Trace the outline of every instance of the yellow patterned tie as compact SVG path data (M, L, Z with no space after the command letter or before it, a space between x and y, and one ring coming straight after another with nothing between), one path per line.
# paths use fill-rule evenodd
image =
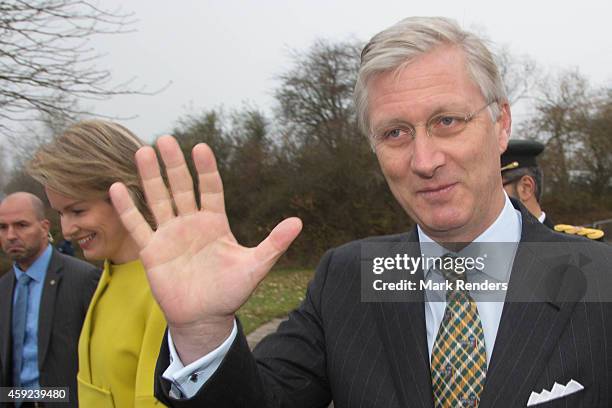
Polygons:
M437 408L478 407L485 380L487 367L484 335L476 304L467 291L459 291L455 286L457 280L465 280L465 274L456 274L453 270L447 273L443 271L443 275L452 286L446 293L447 304L441 324L432 350L431 365L434 405Z

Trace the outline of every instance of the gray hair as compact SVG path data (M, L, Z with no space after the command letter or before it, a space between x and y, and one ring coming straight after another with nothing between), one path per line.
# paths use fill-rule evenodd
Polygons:
M361 55L361 62L355 89L355 100L360 129L370 138L372 131L368 115L368 97L367 86L369 81L375 76L382 73L405 68L415 58L430 51L439 46L446 45L455 45L461 48L466 55L467 69L471 77L480 90L485 100L489 102L499 102L488 107L493 119L497 118L500 113L500 103L506 102L507 98L503 82L492 53L485 44L483 39L474 34L464 30L453 20L441 17L408 17L374 36L364 48Z

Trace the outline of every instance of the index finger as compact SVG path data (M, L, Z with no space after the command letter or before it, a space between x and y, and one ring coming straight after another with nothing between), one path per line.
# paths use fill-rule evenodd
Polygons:
M153 232L150 226L135 205L127 189L123 183L116 182L109 188L109 193L112 203L120 218L125 228L141 250L146 247L152 236Z

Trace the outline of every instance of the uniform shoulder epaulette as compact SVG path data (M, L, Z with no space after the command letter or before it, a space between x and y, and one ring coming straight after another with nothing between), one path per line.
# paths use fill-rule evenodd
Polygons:
M590 239L595 240L601 240L604 235L604 231L598 229L586 227L569 225L567 224L558 224L554 226L554 230L558 232L562 232L567 234L583 236Z

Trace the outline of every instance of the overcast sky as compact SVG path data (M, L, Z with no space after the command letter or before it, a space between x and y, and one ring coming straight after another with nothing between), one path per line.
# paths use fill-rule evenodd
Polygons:
M184 0L173 2L134 0L129 1L103 0L101 6L109 9L120 7L124 11L134 12L137 21L134 26L137 32L113 36L99 37L91 43L105 57L99 61L100 67L110 68L117 83L136 76L136 83L152 90L171 82L170 86L159 95L119 97L91 106L96 113L114 116L138 116L133 119L120 121L146 140L171 131L179 116L214 107L238 108L246 101L269 112L273 102L272 92L277 84L275 77L290 66L289 49L305 50L318 38L336 41L354 38L364 40L401 19L413 15L440 15L455 18L462 26L485 31L493 42L507 44L515 54L530 54L545 69L578 68L593 84L612 84L612 1L586 0L566 2L533 0L507 1L423 1L287 0L283 1L251 0Z

